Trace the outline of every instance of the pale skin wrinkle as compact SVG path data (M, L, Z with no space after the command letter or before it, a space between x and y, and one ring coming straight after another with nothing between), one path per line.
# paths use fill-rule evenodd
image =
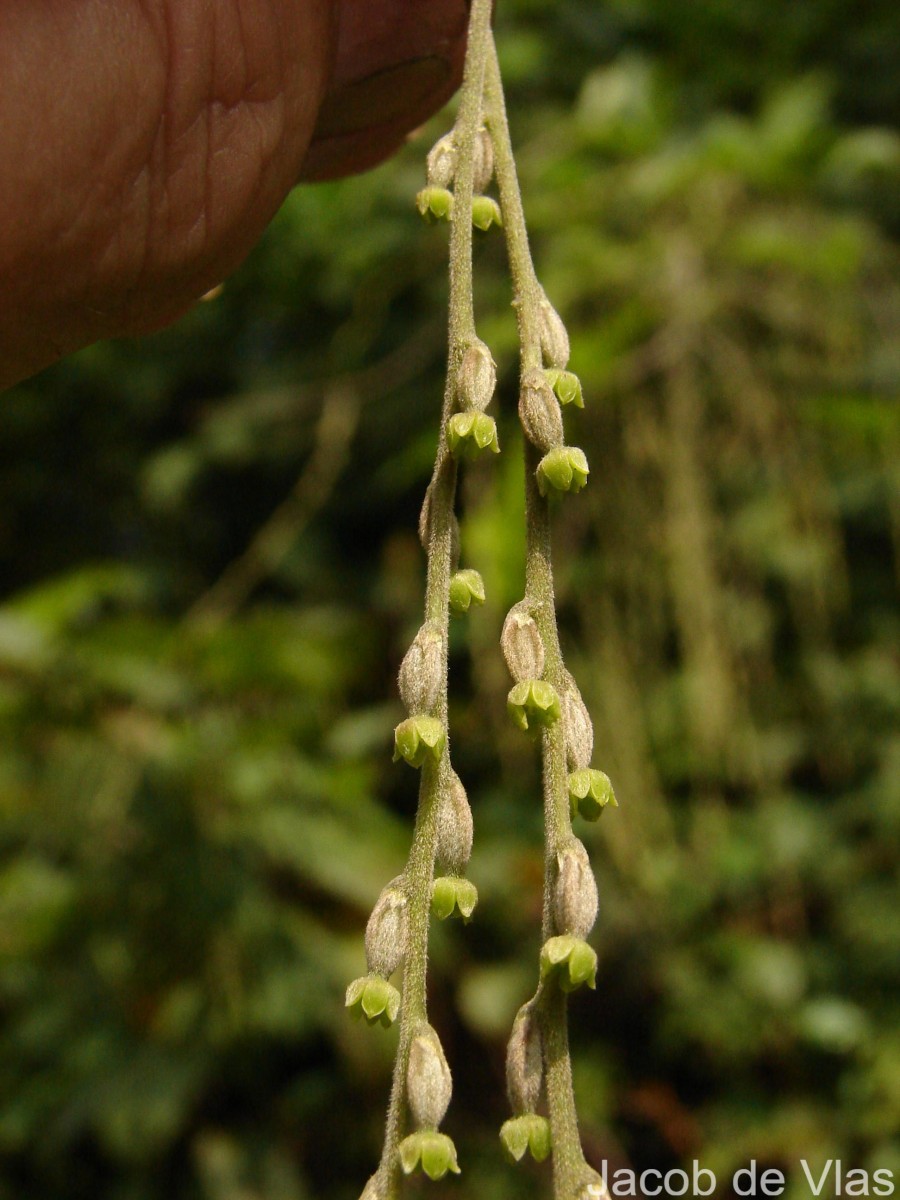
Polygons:
M103 337L149 332L171 322L241 262L298 179L330 178L365 169L394 151L408 132L450 97L458 81L467 11L464 0L0 0L0 389L26 377L63 355Z

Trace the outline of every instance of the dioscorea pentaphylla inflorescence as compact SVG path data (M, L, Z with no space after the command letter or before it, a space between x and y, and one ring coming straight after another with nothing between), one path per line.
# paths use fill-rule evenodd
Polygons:
M577 1127L567 1030L567 993L581 986L595 987L597 956L586 940L597 914L597 890L584 845L572 832L575 815L594 821L615 799L607 776L590 766L594 731L579 689L563 662L557 630L550 551L550 505L586 485L590 470L583 450L566 444L561 406L583 407L581 383L568 369L569 340L565 325L538 282L530 254L491 26L492 0L472 0L465 72L456 124L428 154L426 184L415 200L423 218L450 223L450 285L448 367L435 467L418 527L428 563L424 621L400 665L399 690L408 715L395 730L394 758L420 770L419 801L412 844L404 873L384 888L365 931L368 975L350 984L346 1004L373 1024L401 1021L381 1162L364 1189L362 1200L397 1200L403 1176L420 1170L433 1180L460 1171L454 1142L439 1129L452 1097L451 1073L437 1031L428 1023L425 990L429 917L472 916L478 893L464 874L472 847L472 817L464 786L451 766L447 724L447 652L449 619L484 601L484 585L476 569L460 566L455 500L459 462L500 452L495 419L489 413L498 373L489 348L476 333L473 302L472 229L502 229L508 249L520 343L519 417L526 437L526 593L505 619L500 644L513 680L507 707L513 723L541 745L545 828L545 901L537 989L516 1017L507 1052L507 1086L513 1114L500 1131L503 1148L511 1160L552 1158L554 1200L591 1200L604 1194L602 1179L584 1159ZM388 979L402 965L402 994ZM485 193L495 180L500 201Z

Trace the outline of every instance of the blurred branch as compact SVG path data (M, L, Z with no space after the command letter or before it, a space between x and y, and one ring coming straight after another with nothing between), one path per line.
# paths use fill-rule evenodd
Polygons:
M212 630L221 626L243 605L261 582L280 567L299 535L329 499L344 468L364 403L375 401L413 378L433 360L439 328L432 322L372 367L341 377L326 386L311 453L290 493L265 521L243 553L228 566L216 582L195 603L185 616L185 624Z
M186 624L214 629L226 622L246 601L259 584L283 562L300 533L328 500L345 465L350 444L358 426L362 402L359 393L348 385L337 384L326 391L314 438L313 450L292 490L260 528L244 552L230 564L219 578L195 603L185 617Z

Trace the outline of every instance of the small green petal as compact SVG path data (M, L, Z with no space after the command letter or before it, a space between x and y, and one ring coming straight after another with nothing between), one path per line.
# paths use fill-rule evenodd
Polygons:
M546 370L545 374L560 404L564 406L570 404L578 408L584 408L582 385L577 375L572 372L552 368Z
M435 879L432 892L431 907L432 914L439 920L447 919L453 912L456 905L456 892L455 883L452 878L441 877Z
M551 450L541 459L537 469L537 480L540 493L545 496L551 493L577 492L585 486L589 472L589 465L583 451L579 447L559 446Z
M470 881L457 876L436 877L433 886L431 908L432 913L437 919L444 920L457 912L461 917L467 924L478 902L477 888Z
M561 712L559 697L554 687L549 682L538 680L527 680L515 685L508 694L507 705L508 713L519 729L526 730L533 726L537 728L553 726L560 718Z
M548 682L538 680L531 683L531 697L533 706L552 717L553 721L559 718L560 712L560 703L558 695L554 687Z
M560 935L548 939L544 944L541 951L541 977L543 978L562 962L566 961L574 946L576 939L571 935Z
M479 572L472 569L465 569L457 572L452 576L449 587L449 600L451 612L455 615L462 615L467 612L472 604L480 605L484 604L486 596L483 580Z
M409 1175L414 1171L419 1162L421 1155L420 1135L412 1134L403 1140L400 1144L398 1151L402 1168L405 1174Z
M512 1162L518 1162L522 1160L528 1148L529 1137L527 1128L520 1118L513 1118L504 1122L500 1132L500 1138L507 1156Z
M475 417L473 424L473 435L476 445L481 449L489 448L497 454L499 450L495 418L479 412Z
M510 1160L516 1162L521 1161L527 1149L536 1162L543 1162L550 1153L552 1145L549 1123L546 1118L533 1113L526 1113L505 1122L500 1131L500 1137L507 1156Z
M345 999L345 1006L352 1009L359 1004L361 997L367 981L366 976L355 980L348 986Z
M546 1160L552 1151L552 1138L550 1126L548 1120L542 1116L531 1115L528 1140L529 1150L533 1159L537 1162L542 1162Z
M439 761L446 742L446 732L442 723L436 718L420 715L401 722L396 728L394 734L395 747L393 757L395 762L402 758L413 767L421 767L429 756Z
M555 974L561 990L569 993L584 984L593 989L596 985L597 956L594 950L582 939L569 935L561 935L548 939L542 948L540 958L540 978L544 980Z
M405 1174L410 1175L420 1163L425 1174L432 1180L439 1180L449 1171L460 1174L454 1143L448 1136L432 1130L421 1130L406 1137L401 1143L398 1149L401 1166Z
M456 902L457 908L464 922L468 923L478 902L478 894L475 885L466 879L460 879L457 885Z
M428 1177L433 1180L440 1180L449 1171L456 1174L460 1174L454 1142L446 1135L435 1133L429 1135L422 1149L421 1160L423 1170Z
M452 454L457 457L474 458L484 451L489 450L494 453L500 453L495 418L483 413L468 411L454 414L450 419L447 426L447 443Z
M472 205L472 221L474 226L483 231L489 230L493 224L502 227L503 223L501 210L497 202L493 198L485 196L473 196Z
M387 1028L396 1020L399 1010L401 997L397 989L381 976L371 975L353 981L348 987L344 1004L355 1018L364 1017L369 1025L380 1023Z
M454 198L451 192L445 188L433 187L427 187L416 195L416 205L420 213L430 224L440 220L452 220L452 215Z
M585 942L579 940L569 956L567 973L560 975L560 986L563 991L574 991L584 983L593 990L596 986L597 956L591 947Z
M572 814L577 811L585 819L591 821L597 820L606 806L618 807L611 782L604 772L591 768L571 773L568 778L568 784Z

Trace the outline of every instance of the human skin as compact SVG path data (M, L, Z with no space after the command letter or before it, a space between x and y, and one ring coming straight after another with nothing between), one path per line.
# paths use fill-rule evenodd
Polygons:
M0 388L7 387L77 349L105 337L146 333L170 323L241 262L296 182L338 177L371 167L395 151L408 133L447 100L460 82L468 0L0 0Z

